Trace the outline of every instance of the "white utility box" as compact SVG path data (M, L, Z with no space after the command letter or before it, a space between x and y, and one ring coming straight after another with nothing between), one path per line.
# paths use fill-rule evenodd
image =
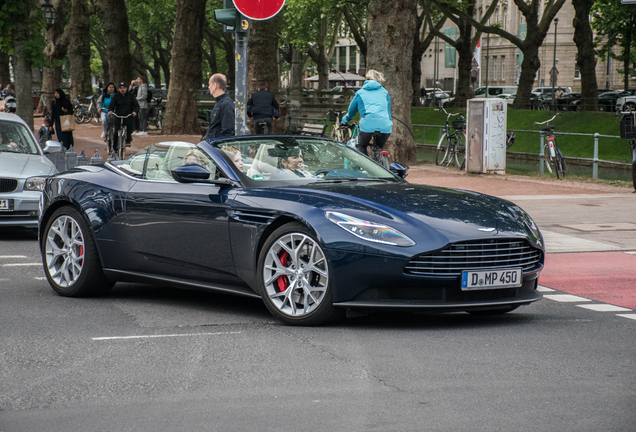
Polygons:
M505 100L496 98L474 98L467 101L466 164L466 168L468 172L500 174L505 174L506 165L507 115L507 104Z

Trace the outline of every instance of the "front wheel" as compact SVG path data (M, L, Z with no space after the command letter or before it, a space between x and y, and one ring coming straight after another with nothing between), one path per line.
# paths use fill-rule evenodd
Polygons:
M258 261L258 281L263 301L270 312L278 319L288 325L319 325L331 322L344 316L344 310L333 307L333 300L330 265L320 244L306 227L299 223L291 223L278 228L265 242Z
M449 148L447 140L447 136L445 132L441 137L438 143L436 153L436 165L441 165L445 161L448 154Z
M155 125L157 130L161 130L162 128L162 114L161 110L159 110L156 117L155 121Z
M59 295L71 297L79 297L99 295L107 293L112 288L113 283L107 280L103 273L95 242L89 227L83 217L74 207L65 206L56 210L44 228L41 248L45 273L48 281L51 286Z
M74 112L74 119L77 124L79 124L83 123L83 120L82 109L81 107L77 107Z
M466 151L466 140L465 136L463 132L458 131L455 133L454 140L455 148L454 157L456 166L463 170L465 165Z
M126 132L126 128L121 128L119 133L118 140L118 148L117 152L119 160L124 160L125 150L126 145L125 140Z

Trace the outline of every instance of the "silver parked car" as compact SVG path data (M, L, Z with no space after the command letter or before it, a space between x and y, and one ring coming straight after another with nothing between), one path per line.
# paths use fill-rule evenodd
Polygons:
M47 141L45 149L41 149L32 132L21 118L14 114L0 113L0 228L8 226L16 226L32 228L37 228L38 224L40 198L46 177L57 172L55 165L44 155L48 153L55 153L61 151L61 144L54 141Z

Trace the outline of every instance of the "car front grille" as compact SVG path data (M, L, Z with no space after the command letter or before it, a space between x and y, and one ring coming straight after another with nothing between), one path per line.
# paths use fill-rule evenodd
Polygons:
M16 190L18 186L18 180L14 179L6 178L0 178L0 192L12 192Z
M486 240L469 241L454 243L443 249L429 254L424 254L416 256L409 261L404 270L405 274L417 276L459 276L463 270L499 268L521 268L525 272L535 270L541 267L543 263L543 254L541 250L534 248L525 240L507 239L490 239Z

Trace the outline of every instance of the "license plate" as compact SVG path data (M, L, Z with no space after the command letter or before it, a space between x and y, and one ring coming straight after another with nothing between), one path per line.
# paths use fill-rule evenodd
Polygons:
M461 288L463 291L476 290L497 289L514 287L518 287L522 285L522 272L520 268L516 268L514 269L500 269L473 271L466 271L462 272L462 283Z
M14 208L14 204L13 199L0 199L0 211L13 211Z

